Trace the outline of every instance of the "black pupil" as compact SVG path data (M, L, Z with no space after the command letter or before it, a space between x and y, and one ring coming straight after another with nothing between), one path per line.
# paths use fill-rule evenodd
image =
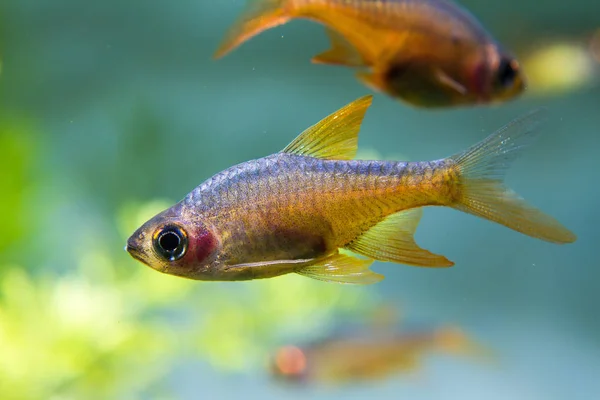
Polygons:
M168 252L173 252L179 247L181 240L178 234L172 231L169 231L162 234L159 239L159 244L161 248Z
M511 60L503 59L499 66L498 75L499 83L503 86L510 86L513 82L516 76L516 70L513 68Z

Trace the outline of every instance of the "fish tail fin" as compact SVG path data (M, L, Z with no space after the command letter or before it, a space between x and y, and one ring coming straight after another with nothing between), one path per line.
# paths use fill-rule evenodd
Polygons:
M490 220L532 237L559 244L575 242L575 235L554 218L529 205L516 193L504 185L503 181L506 170L519 153L539 136L540 131L536 129L543 118L543 109L538 109L509 123L479 143L469 149L450 158L458 168L458 184L455 198L451 206L456 209Z
M242 14L230 29L214 54L212 58L219 59L249 39L267 29L286 23L292 17L289 13L289 8L290 0L250 0Z

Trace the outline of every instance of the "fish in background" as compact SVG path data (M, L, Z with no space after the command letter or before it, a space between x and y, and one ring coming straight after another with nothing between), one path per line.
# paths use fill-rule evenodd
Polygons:
M515 98L525 89L525 83L519 62L511 53L504 49L466 9L449 0L259 0L250 2L246 10L228 32L215 54L215 58L220 58L247 40L263 31L299 18L312 20L325 25L332 48L312 58L312 62L361 68L357 78L371 88L419 107L446 107L499 103Z
M285 345L276 350L270 362L270 373L276 379L292 383L312 385L336 385L386 379L395 374L409 374L417 372L427 356L437 354L475 357L481 360L490 360L492 355L489 350L476 343L462 330L455 326L446 325L430 329L370 330L342 335L333 335L326 339L305 346Z
M523 54L522 62L527 72L527 79L530 83L526 96L546 97L563 95L578 91L585 91L598 86L600 82L600 28L598 30L590 34L556 36L530 40L530 44L516 50Z
M127 241L126 250L136 259L160 272L198 280L231 281L267 278L293 273L329 282L368 284L380 281L384 277L368 269L374 260L385 261L425 267L447 267L454 264L445 257L421 248L413 239L424 206L442 206L454 208L498 223L532 237L555 243L575 242L576 236L553 218L532 207L502 183L503 177L510 163L524 147L536 137L540 114L535 112L514 121L465 151L437 161L412 162L352 160L356 153L359 130L364 116L372 100L372 96L365 96L340 109L304 131L281 152L234 166L211 177L188 194L183 200L144 223Z

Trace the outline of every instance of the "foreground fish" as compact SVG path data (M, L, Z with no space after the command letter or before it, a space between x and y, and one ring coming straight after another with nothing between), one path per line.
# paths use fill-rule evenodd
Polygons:
M214 56L220 58L245 41L265 30L298 18L310 19L325 25L332 44L331 49L314 57L313 62L367 68L368 72L361 72L357 75L366 85L417 106L440 107L500 102L512 99L523 91L525 85L518 61L502 48L468 11L449 0L259 0L251 3L248 9L230 30Z
M245 280L272 277L293 272L325 281L352 283L374 283L384 278L368 269L373 260L388 261L426 267L446 267L454 264L449 260L419 247L413 237L424 206L432 205L452 207L499 223L530 236L557 243L573 242L576 236L554 219L531 207L501 183L502 177L509 163L523 146L536 136L533 130L538 121L538 114L534 113L512 123L466 151L448 158L429 162L351 161L356 152L359 128L373 97L366 96L344 107L306 130L281 152L232 167L213 176L191 192L180 202L149 220L128 239L127 249L133 257L161 272L199 280ZM341 248L360 254L367 259L339 253Z
M285 346L278 349L272 359L271 372L274 377L297 383L314 384L338 384L386 378L395 373L408 373L417 371L423 357L431 353L443 353L459 355L490 356L489 351L470 340L462 330L454 327L441 327L436 329L410 332L384 333L371 332L335 337L303 347Z

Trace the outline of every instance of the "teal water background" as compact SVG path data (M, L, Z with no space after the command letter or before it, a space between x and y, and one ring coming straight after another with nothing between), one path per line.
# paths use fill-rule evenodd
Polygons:
M276 279L268 283L196 283L158 274L123 253L124 240L137 223L162 206L174 203L211 175L231 165L279 151L302 130L343 105L371 91L354 80L352 69L310 64L310 57L328 47L322 26L301 20L261 34L218 62L210 58L222 36L242 8L243 1L104 1L100 2L5 0L0 5L0 144L5 155L0 165L5 180L0 216L7 223L0 236L0 349L13 350L0 365L0 398L156 398L307 398L516 399L595 399L600 389L600 264L598 260L600 112L600 87L592 82L576 90L557 96L525 97L501 106L430 111L412 108L377 93L361 130L360 150L386 158L437 159L460 151L515 117L541 105L551 110L541 140L517 161L507 175L508 184L529 201L563 222L579 236L575 244L558 246L531 239L500 226L448 209L427 209L416 237L423 247L447 256L457 266L442 271L379 263L373 268L387 277L382 283L366 288L327 285L300 277L281 278L281 286L297 288L298 296L283 296ZM418 379L398 375L380 382L331 388L292 389L269 380L263 359L278 344L326 335L339 320L368 317L377 303L393 304L410 320L458 324L498 353L498 363L491 365L455 358L432 358L425 361ZM600 3L578 0L570 2L522 0L491 3L473 0L463 2L506 47L520 49L545 38L582 37L600 26ZM114 327L128 327L100 346Z

